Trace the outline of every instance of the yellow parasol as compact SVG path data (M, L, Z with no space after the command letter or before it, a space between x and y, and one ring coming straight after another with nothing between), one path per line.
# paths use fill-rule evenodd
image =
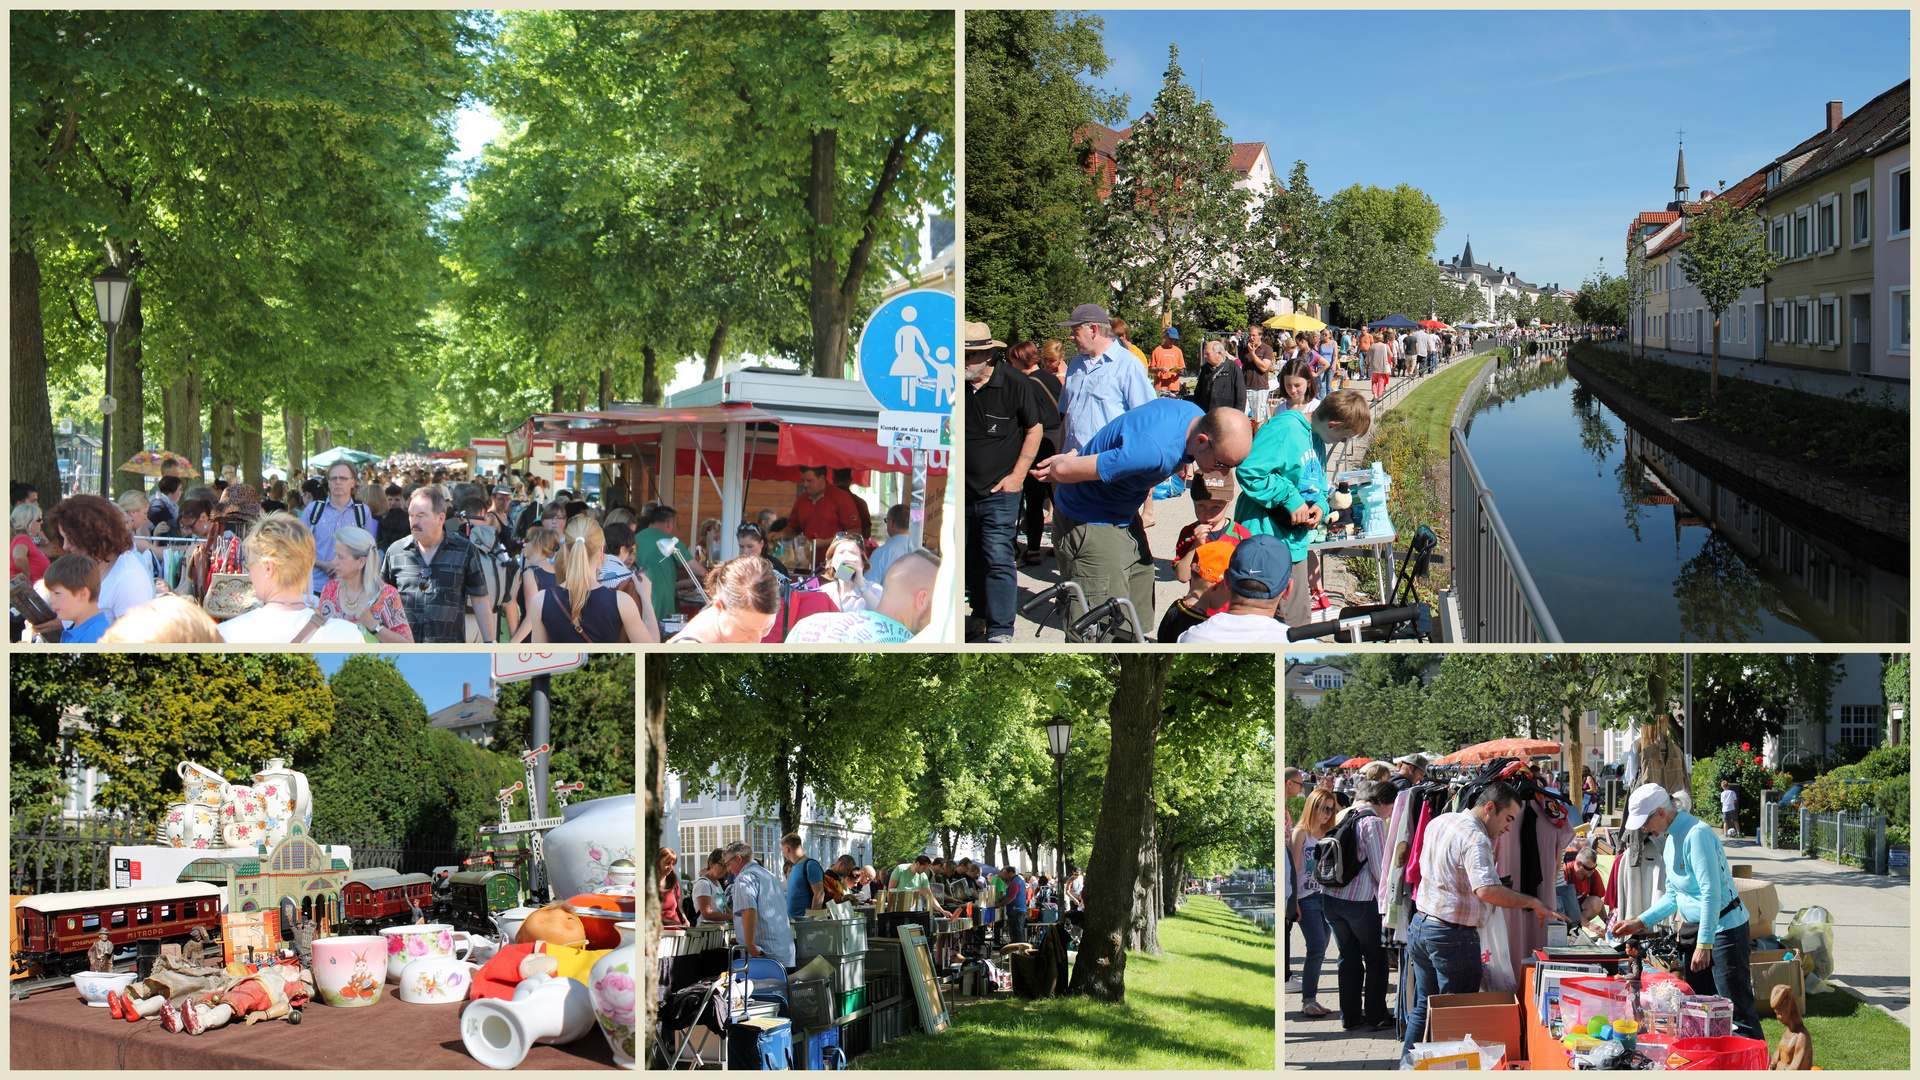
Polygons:
M1261 324L1268 328L1288 330L1298 332L1312 332L1326 329L1326 324L1309 316L1296 312L1274 317Z

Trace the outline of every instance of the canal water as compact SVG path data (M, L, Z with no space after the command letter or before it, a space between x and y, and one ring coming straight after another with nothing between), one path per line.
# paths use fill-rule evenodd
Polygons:
M1511 362L1494 377L1468 428L1468 447L1564 639L1569 642L1908 642L1907 546L1861 532L1722 467L1657 445L1606 406L1569 374L1565 360Z

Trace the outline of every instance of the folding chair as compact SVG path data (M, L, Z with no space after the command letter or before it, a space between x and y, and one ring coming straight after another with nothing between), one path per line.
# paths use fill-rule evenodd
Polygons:
M734 946L729 953L729 968L731 975L729 1004L744 1016L748 1003L755 1000L777 1002L781 1007L780 1016L790 1016L790 1000L787 990L787 974L783 965L774 959L749 957L745 946ZM742 990L739 1004L734 1007L731 986Z

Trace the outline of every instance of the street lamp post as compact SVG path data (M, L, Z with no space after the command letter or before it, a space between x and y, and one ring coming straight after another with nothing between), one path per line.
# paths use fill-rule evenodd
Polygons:
M1898 747L1902 741L1902 731L1904 716L1904 702L1900 701L1890 703L1889 716L1891 721L1890 730L1891 738L1888 745Z
M110 264L107 269L91 279L96 299L98 318L106 334L107 350L104 393L99 405L103 420L102 429L101 496L111 499L110 480L112 470L111 429L112 416L117 404L111 392L117 328L123 317L132 279Z
M1057 818L1057 870L1056 886L1064 897L1066 857L1064 830L1064 760L1069 750L1072 726L1071 721L1063 717L1056 716L1045 725L1050 750L1056 760Z

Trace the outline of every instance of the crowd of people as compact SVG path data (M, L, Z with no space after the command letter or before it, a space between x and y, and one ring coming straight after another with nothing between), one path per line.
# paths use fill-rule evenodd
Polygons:
M804 467L793 510L783 518L768 510L737 528L738 556L722 560L717 520L705 520L691 546L680 539L678 512L668 504L627 505L622 488L611 488L603 504L511 469L470 481L449 468L361 468L342 460L312 476L275 481L266 491L225 477L205 486L169 473L149 493L130 489L112 500L93 494L71 494L43 513L35 485L13 482L9 556L14 587L10 640L72 643L231 642L612 643L907 642L931 621L939 557L908 543L907 508L897 505L884 515L885 539L874 538L872 512L849 488L850 472ZM680 582L693 581L697 611L683 617Z
M666 847L658 849L656 866L664 927L725 926L752 957L771 957L791 972L797 962L793 922L831 902L873 903L880 892L904 891L917 895L924 910L944 918L965 913L974 919L966 945L974 949L1027 941L1027 923L1047 907L1058 906L1062 923L1077 923L1083 919L1083 877L1078 869L1070 870L1063 885L1042 873L1024 873L1013 867L997 867L965 857L952 860L922 853L897 864L884 874L844 852L828 866L805 853L802 836L789 834L781 839L781 875L766 865L748 842L738 841L710 852L691 883L679 872L680 854Z
M1723 996L1732 1003L1735 1034L1761 1037L1750 975L1748 913L1739 897L1720 837L1688 811L1684 798L1651 781L1632 788L1618 832L1602 830L1591 773L1584 779L1578 808L1584 831L1565 814L1552 826L1551 810L1566 782L1538 779L1519 761L1454 789L1459 797L1448 811L1446 782L1431 788L1429 757L1417 752L1341 773L1284 769L1285 801L1305 796L1298 822L1282 809L1287 846L1283 956L1292 951L1292 930L1299 926L1304 944L1299 975L1289 981L1306 1019L1337 1017L1346 1031L1394 1028L1397 1011L1406 1024L1403 1049L1424 1038L1426 1000L1437 994L1478 993L1488 964L1481 932L1502 908L1529 912L1538 927L1561 923L1596 940L1625 940L1678 913L1688 981L1696 993ZM1657 851L1665 879L1643 911L1619 876L1623 855L1608 874L1599 868L1602 842L1614 856L1622 845L1644 845L1649 864ZM1550 812L1537 818L1540 834L1571 837L1559 858L1530 869L1539 886L1525 880L1534 846L1535 804ZM1407 959L1399 1009L1390 1007L1389 929ZM1329 942L1338 943L1337 1008L1318 999ZM1504 836L1515 854L1496 865L1495 851ZM1524 813L1527 830L1511 841Z

